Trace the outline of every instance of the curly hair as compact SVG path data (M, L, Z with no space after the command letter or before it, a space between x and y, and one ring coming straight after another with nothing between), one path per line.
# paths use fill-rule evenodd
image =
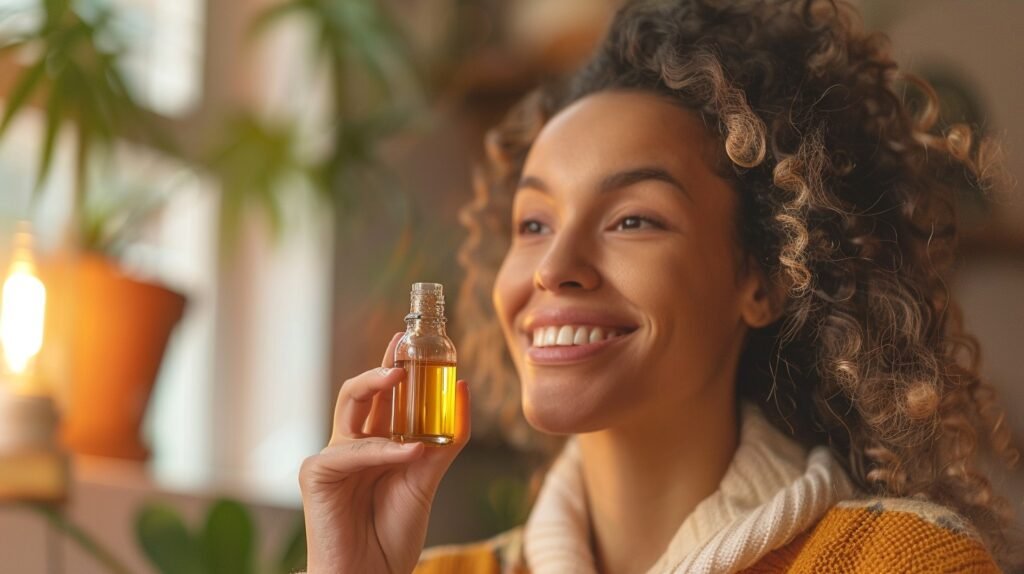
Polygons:
M828 0L728 2L675 0L631 2L621 9L593 59L570 79L531 92L485 139L485 162L475 174L475 198L461 213L470 233L459 255L467 273L459 303L464 364L490 391L486 405L498 411L514 443L536 442L521 416L518 382L490 301L495 277L510 240L512 196L530 145L547 120L572 102L597 91L613 89L645 90L663 95L700 115L721 141L720 174L732 183L739 199L735 234L742 251L788 292L784 313L773 325L750 332L738 367L738 395L773 407L764 410L776 426L806 444L827 444L863 491L888 496L921 495L957 510L975 523L996 555L1008 556L1009 510L977 463L983 445L1012 466L1018 457L992 388L979 378L977 339L964 332L960 312L944 280L953 263L957 242L956 192L967 185L987 192L999 149L960 124L939 132L937 96L926 82L896 69L885 36L863 32L852 7ZM920 91L924 105L909 106L900 95L911 88Z

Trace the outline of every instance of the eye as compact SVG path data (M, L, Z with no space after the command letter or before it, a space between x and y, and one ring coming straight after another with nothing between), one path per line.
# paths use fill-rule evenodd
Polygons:
M537 235L549 231L548 226L535 219L527 219L519 223L518 228L518 235Z
M620 220L615 229L620 230L658 229L664 229L665 227L662 223L652 218L637 215L625 216Z

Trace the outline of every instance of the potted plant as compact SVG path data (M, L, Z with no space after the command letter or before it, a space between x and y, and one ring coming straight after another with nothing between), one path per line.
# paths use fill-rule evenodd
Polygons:
M51 290L74 290L60 298L73 301L70 317L54 317L48 328L61 329L69 351L67 374L71 381L62 423L65 443L74 452L135 459L145 458L148 453L139 435L139 429L169 336L184 313L185 297L162 286L128 276L95 242L102 223L87 220L85 207L90 191L92 156L110 152L117 139L129 137L142 140L156 147L169 147L134 99L120 68L121 53L109 8L95 7L87 13L70 0L47 0L29 9L35 17L30 26L11 27L1 40L3 53L28 56L8 93L0 130L0 137L7 135L12 122L32 104L43 111L43 135L35 188L38 193L50 173L58 137L65 130L74 131L74 170L71 215L58 256L53 258Z

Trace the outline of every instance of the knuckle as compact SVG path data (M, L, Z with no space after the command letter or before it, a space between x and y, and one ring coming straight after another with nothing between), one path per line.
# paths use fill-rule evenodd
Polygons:
M345 380L340 387L339 392L339 398L348 398L352 396L353 389L358 385L358 376L354 376Z

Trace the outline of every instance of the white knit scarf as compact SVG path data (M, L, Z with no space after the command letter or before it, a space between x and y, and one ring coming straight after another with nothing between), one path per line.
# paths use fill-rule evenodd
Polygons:
M663 554L647 573L719 573L734 572L750 566L769 552L784 545L812 526L836 503L853 495L853 488L847 476L825 447L816 447L809 452L772 426L755 406L743 405L739 446L717 490L698 504L680 526ZM524 554L530 574L596 574L595 562L589 540L589 519L581 470L579 446L574 437L568 443L548 474L524 530Z

